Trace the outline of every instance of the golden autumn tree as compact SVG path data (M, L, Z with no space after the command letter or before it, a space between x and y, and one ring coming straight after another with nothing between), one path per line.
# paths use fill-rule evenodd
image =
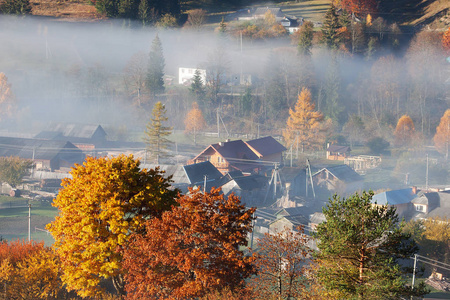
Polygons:
M415 129L414 124L411 118L407 115L403 115L398 121L396 128L394 132L395 140L395 145L398 146L407 146L411 145L415 135Z
M252 258L245 256L240 247L247 246L247 235L252 229L252 223L254 208L247 209L240 202L239 196L231 195L226 199L220 189L212 189L210 193L203 193L198 190L191 189L187 195L179 197L176 201L179 205L175 207L170 211L164 212L161 219L152 219L146 222L146 235L135 234L130 247L125 251L124 260L124 266L127 270L126 281L127 299L195 299L206 294L228 288L232 291L243 287L245 279L253 274Z
M61 267L63 272L62 279L69 291L74 290L82 297L92 297L102 292L99 286L102 279L111 279L118 293L123 294L123 284L122 251L128 247L129 238L132 233L143 231L144 222L150 218L160 216L163 211L170 209L178 192L176 189L170 190L171 177L166 178L160 169L140 169L140 162L131 156L121 156L110 158L98 158L88 157L84 163L73 168L71 172L72 178L63 180L62 187L52 206L59 208L59 214L52 223L47 226L55 239L54 247L61 260Z
M439 152L445 154L446 159L448 160L449 155L450 133L450 109L447 109L442 117L438 126L436 129L436 133L433 140L436 148Z
M194 144L196 144L196 137L199 131L205 128L206 127L206 123L201 110L200 110L198 105L195 101L194 103L193 101L192 108L187 114L184 122L185 124L185 132L188 133L192 133L193 135L194 140Z
M442 43L444 50L448 53L446 54L450 55L450 26L445 32L443 35L442 39Z
M294 110L289 108L289 115L286 128L283 131L283 136L287 147L294 147L298 150L301 146L302 153L306 149L315 149L320 147L324 141L323 138L324 134L322 120L323 122L323 114L315 110L315 105L312 101L310 92L307 88L303 88L300 94Z
M51 248L45 247L43 243L28 242L17 240L9 243L5 242L0 242L0 294L6 297L5 299L55 299L66 296L66 292L60 279L60 266L58 258Z
M305 276L307 272L308 264L311 258L312 251L307 244L310 238L303 233L303 229L299 227L296 232L288 229L283 230L274 234L270 234L266 233L258 242L257 251L254 252L255 261L255 265L257 269L257 275L252 278L249 284L255 293L261 299L311 299L308 290L308 281Z

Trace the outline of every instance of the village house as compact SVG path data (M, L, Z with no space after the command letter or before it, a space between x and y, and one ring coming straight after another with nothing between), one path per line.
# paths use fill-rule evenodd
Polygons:
M333 145L329 145L326 151L326 159L331 160L345 160L346 158L350 156L350 151L351 151L350 147L346 146Z
M312 175L313 181L316 189L320 189L322 191L328 191L332 194L336 193L342 196L353 194L354 192L362 190L364 185L364 182L362 177L347 165L337 165L324 168L318 171Z
M201 78L201 80L204 86L206 83L206 70L204 69L192 68L188 68L180 67L179 70L178 83L181 85L190 86L193 80L196 71L198 71Z
M395 207L398 215L401 217L406 216L411 208L411 201L417 197L417 190L414 188L405 188L407 189L402 189L382 192L377 194L372 197L372 203L379 205L386 205Z
M411 202L413 207L413 213L411 218L415 219L432 218L438 217L442 219L450 218L450 191L436 192L421 192L423 191L417 193L418 197L414 198Z
M220 187L219 179L223 176L221 172L209 161L206 161L197 163L183 166L183 168L187 177L188 182L190 187L196 187L205 188L205 181L206 183L206 190L210 191L212 187Z
M96 147L102 146L106 141L107 135L104 129L99 125L84 124L72 123L54 123L49 126L49 130L41 132L34 137L37 139L41 139L57 141L68 141L79 147L80 149L87 150L92 150Z
M245 142L241 140L229 141L229 140L215 144L210 145L198 155L187 163L190 164L194 164L200 162L209 161L223 174L234 171L240 171L247 175L251 173L256 173L263 169L273 168L275 163L282 164L282 152L287 149L270 136L262 138Z
M33 139L9 137L0 137L0 157L8 157L15 156L24 159L28 159L34 162L36 170L47 170L52 171L59 170L61 171L68 170L76 164L80 164L84 162L85 156L80 149L70 142L65 141Z
M287 208L283 208L276 212L275 215L276 219L272 221L269 225L269 231L273 233L279 232L285 229L292 230L296 230L297 226L302 226L305 230L308 225L308 220L305 216L305 214L308 214L304 207L291 207Z

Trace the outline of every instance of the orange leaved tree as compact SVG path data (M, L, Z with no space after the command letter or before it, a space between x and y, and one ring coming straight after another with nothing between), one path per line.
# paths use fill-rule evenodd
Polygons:
M395 142L396 146L407 146L411 145L413 139L415 134L415 129L414 124L411 118L407 115L403 115L398 121L395 131L394 130Z
M240 247L247 245L247 235L251 230L254 208L248 210L240 202L239 196L231 195L226 199L219 189L212 189L210 193L204 194L198 190L191 189L188 194L177 199L179 205L171 210L164 213L161 219L151 219L146 225L147 233L144 235L134 234L130 248L125 251L124 260L124 266L128 272L125 277L126 281L127 299L189 299L196 298L214 291L220 291L228 287L231 291L242 287L245 279L254 273L251 257L246 257Z
M315 110L315 105L312 101L310 92L307 88L303 88L300 94L294 110L289 108L289 117L287 121L286 129L283 130L283 136L287 147L295 146L298 152L299 145L301 145L302 152L307 148L312 149L320 147L322 141L321 137L323 128L322 124L323 116L320 112Z
M448 53L446 54L450 55L450 26L445 32L442 38L442 43L444 50Z
M55 239L54 247L61 260L61 267L63 272L62 279L69 291L73 290L83 297L90 297L99 295L102 291L99 285L102 279L112 279L114 286L120 294L124 293L123 286L122 250L127 248L129 241L129 236L133 233L143 231L144 222L150 218L161 216L162 212L171 208L178 193L176 189L170 189L171 178L165 178L159 169L140 169L140 162L131 156L121 156L110 158L98 158L88 157L84 163L73 168L71 172L72 178L63 180L62 187L53 205L59 209L59 214L52 223L47 226Z
M58 258L51 248L45 247L43 243L27 242L19 240L11 242L0 242L0 294L7 299L53 299L66 298L67 295L60 279L60 266Z
M198 103L194 102L193 101L192 108L187 114L184 123L185 121L185 132L188 133L192 133L193 135L194 140L194 144L196 144L196 137L199 131L200 130L204 129L206 127L206 123L203 116L202 112L199 108Z
M255 294L259 295L261 299L310 299L310 295L308 295L308 280L305 275L306 275L312 252L308 245L310 238L303 233L302 227L298 227L296 232L286 229L274 234L265 234L258 242L257 251L254 252L255 261L255 265L257 269L257 276L254 276L250 282L250 286Z
M341 3L341 7L347 11L351 13L366 15L370 13L372 13L376 11L377 4L377 0L342 0Z
M445 154L447 161L448 159L449 154L450 134L450 109L447 109L444 114L440 121L440 123L436 129L436 133L434 137L434 143L437 150L441 153Z

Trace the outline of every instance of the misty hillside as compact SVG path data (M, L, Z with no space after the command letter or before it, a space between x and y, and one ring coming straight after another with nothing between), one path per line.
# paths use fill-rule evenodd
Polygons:
M450 25L450 1L446 0L379 0L379 15L388 20L393 21L408 26L424 26L428 25L438 29ZM96 9L85 0L67 0L63 1L43 0L31 0L32 8L32 14L38 16L46 16L74 20L93 20L104 19L105 17L97 13ZM311 0L307 1L279 1L275 1L277 6L290 6L295 12L295 6L304 5L302 6L318 7L323 6L325 2L332 2L321 0ZM200 1L185 1L182 7L184 11L201 6L201 4L195 3ZM254 1L256 4L261 5L274 2ZM239 7L222 8L228 12ZM245 1L246 4L253 1ZM220 8L214 7L215 11Z

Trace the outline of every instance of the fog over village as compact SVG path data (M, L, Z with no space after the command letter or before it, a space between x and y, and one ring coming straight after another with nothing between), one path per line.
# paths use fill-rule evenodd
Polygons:
M0 0L0 200L0 299L427 299L450 298L450 6L444 1L319 0L261 2L200 0L196 1L101 0L87 1Z

